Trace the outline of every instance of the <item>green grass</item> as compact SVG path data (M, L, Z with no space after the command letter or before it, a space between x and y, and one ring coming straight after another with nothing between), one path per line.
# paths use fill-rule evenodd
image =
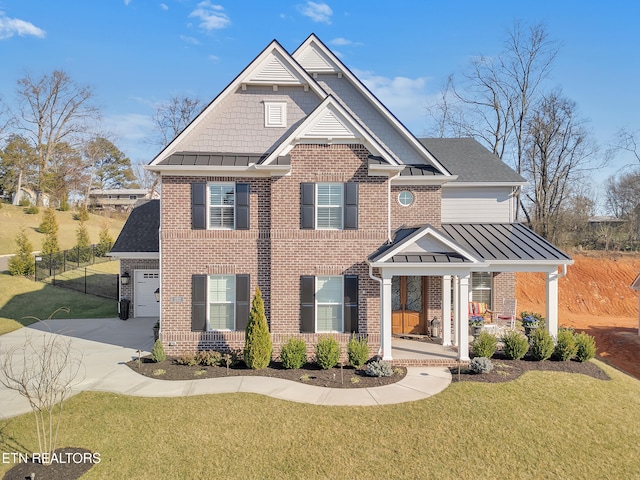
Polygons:
M342 478L375 479L383 478L486 479L519 478L640 478L637 447L640 442L640 382L609 367L602 366L613 380L604 381L577 374L550 372L528 372L515 381L500 384L456 383L432 398L412 403L378 407L323 407L288 402L251 394L230 394L175 398L141 398L105 393L82 393L66 403L58 446L84 447L100 453L101 461L83 479L135 478L140 479L213 478L309 479ZM30 452L37 447L31 413L0 423L0 450ZM0 465L0 472L6 471L11 465Z
M0 210L0 223L2 227L0 231L0 255L15 253L16 249L15 239L21 226L25 227L27 235L35 250L40 251L44 235L36 231L42 220L44 208L40 208L40 213L36 215L29 215L24 213L25 208L7 204L3 204ZM62 212L56 210L56 216L59 226L58 238L61 250L68 249L76 245L76 232L79 221L73 220L74 211ZM91 243L98 243L100 230L104 221L108 223L112 237L116 239L124 224L124 219L111 219L98 215L90 214L87 226Z
M0 274L0 335L34 322L34 319L22 318L31 316L43 319L48 318L58 307L66 307L70 309L69 313L60 312L55 318L100 318L117 316L117 301L97 297L62 288L54 287L48 284L6 274ZM111 262L107 268L112 269L117 262Z

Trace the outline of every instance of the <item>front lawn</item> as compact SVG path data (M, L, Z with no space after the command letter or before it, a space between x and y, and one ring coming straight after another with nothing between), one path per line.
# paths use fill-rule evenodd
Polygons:
M83 479L135 478L140 479L214 478L306 479L349 478L367 479L396 478L472 479L531 478L640 478L637 450L640 440L640 382L598 362L613 380L605 381L578 374L551 372L528 372L515 381L498 384L467 382L456 383L432 398L413 403L373 407L330 407L299 404L251 394L231 394L173 398L140 398L104 393L81 393L66 404L58 446L84 447L100 454L101 460ZM31 451L36 448L32 414L27 414L0 423L1 451ZM6 472L11 465L0 465L0 472Z

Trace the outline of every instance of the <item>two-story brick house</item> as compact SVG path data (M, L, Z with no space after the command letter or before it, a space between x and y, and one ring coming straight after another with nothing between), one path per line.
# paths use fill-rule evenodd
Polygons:
M366 336L374 352L378 350L384 359L392 359L392 333L426 333L434 317L443 324L442 344L458 344L459 359L468 360L468 303L471 298L500 308L504 300L514 297L515 271L542 271L547 273L547 326L552 333L557 332L557 279L572 260L558 249L513 220L513 194L525 181L473 139L416 139L325 45L312 35L291 55L274 40L146 168L162 176L160 208L145 207L159 215L159 245L156 257L146 243L116 242L112 254L120 257L122 273L133 274L134 282L122 291L132 299L133 315L141 315L135 296L148 297L157 282L160 294L161 339L169 353L208 348L242 348L251 298L258 285L262 292L276 354L290 336L302 337L312 346L320 334L331 333L345 344L352 332ZM134 210L121 236L131 239L147 221Z

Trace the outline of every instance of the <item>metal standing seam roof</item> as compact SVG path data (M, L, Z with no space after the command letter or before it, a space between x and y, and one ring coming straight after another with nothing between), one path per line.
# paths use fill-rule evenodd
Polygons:
M453 252L440 252L442 253L410 254L400 254L392 256L387 263L445 263L449 264L454 263L471 263L469 260L458 254Z
M246 167L252 164L258 164L267 156L266 154L246 153L229 153L207 152L177 152L162 161L157 165L172 165L195 166L209 166ZM290 156L284 156L276 158L276 165L290 165Z

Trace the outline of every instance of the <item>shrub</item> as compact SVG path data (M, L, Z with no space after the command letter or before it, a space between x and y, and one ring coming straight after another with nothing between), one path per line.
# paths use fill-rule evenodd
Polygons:
M183 352L182 354L175 359L175 363L179 365L193 366L197 365L197 362L195 354L191 352Z
M67 199L63 199L60 203L59 208L60 211L69 211L70 209L70 207L69 203Z
M31 204L30 200L26 198L24 198L19 201L19 206L24 207L29 207Z
M575 339L577 347L575 358L580 362L584 362L589 360L595 357L596 353L596 345L594 337L583 332L579 332L581 333L575 335Z
M35 206L30 206L26 208L25 208L24 212L27 214L39 214L40 210L39 211L39 207Z
M490 359L486 357L476 357L471 360L469 367L472 372L479 374L490 373L493 369L493 365Z
M59 228L56 217L55 210L50 207L45 209L42 220L37 230L40 233L46 234L51 233L57 233Z
M393 369L390 363L382 360L376 360L378 361L373 361L367 364L365 372L368 376L377 377L389 377L394 374Z
M324 336L319 339L315 347L316 363L323 369L329 369L333 367L338 363L340 355L340 347L337 341L332 336Z
M221 352L221 365L228 368L234 366L238 364L242 358L243 352L242 350L230 350Z
M164 348L162 343L160 339L156 340L152 348L151 355L152 360L156 363L165 361L166 357L164 349Z
M472 346L474 355L478 357L484 357L491 358L495 354L497 347L497 338L493 335L487 332L482 332L475 338Z
M577 346L574 334L571 330L559 329L556 344L554 351L554 356L562 361L570 361L576 354L578 346Z
M260 289L256 286L256 291L252 303L248 324L246 330L244 354L244 361L248 368L255 369L261 369L267 367L271 360L273 348L265 314L264 305Z
M544 328L538 328L531 334L530 341L530 350L534 360L543 361L551 357L554 351L554 340Z
M9 259L8 266L10 274L16 276L29 276L34 274L35 267L34 262L34 258L32 255L33 247L26 235L25 227L21 227L20 231L15 240L18 247L18 249L15 255Z
M355 335L352 335L347 345L347 352L348 360L351 365L356 368L360 368L368 360L369 356L369 350L366 338L359 338Z
M86 207L85 206L81 206L78 210L76 214L74 214L74 220L85 222L89 220L89 213Z
M516 331L509 331L501 338L504 345L503 350L507 359L519 360L526 354L529 348L529 340L523 335Z
M307 362L306 351L306 344L303 339L294 338L290 338L282 348L280 355L284 369L299 369Z
M195 358L196 362L200 365L207 366L219 366L222 360L222 355L220 352L213 350L203 350L196 353Z

